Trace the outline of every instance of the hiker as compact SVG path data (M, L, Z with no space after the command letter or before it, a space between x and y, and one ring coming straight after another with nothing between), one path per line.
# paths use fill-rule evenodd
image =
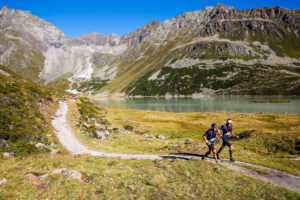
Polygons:
M212 125L212 128L206 131L206 132L203 136L204 141L205 141L208 146L209 149L207 153L203 156L202 155L202 160L206 159L204 158L206 157L213 152L213 156L216 162L218 163L217 154L215 149L214 146L217 141L217 139L219 139L221 135L217 126L214 122Z
M62 97L65 98L65 94L63 92Z
M234 134L232 132L232 120L228 119L226 124L223 125L218 128L221 130L222 130L222 141L223 141L222 145L218 151L217 154L217 158L220 159L219 156L219 155L223 149L227 146L229 147L229 151L230 159L231 162L233 162L236 160L232 157L232 153L233 147L229 141L230 136L231 137L234 137Z

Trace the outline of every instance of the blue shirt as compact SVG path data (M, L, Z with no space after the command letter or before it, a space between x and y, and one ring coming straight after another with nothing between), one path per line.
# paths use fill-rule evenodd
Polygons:
M219 129L222 130L223 138L227 138L226 133L230 132L231 134L232 130L232 125L231 127L227 124L225 124L221 126L220 125Z
M206 136L206 137L208 141L212 139L213 138L215 138L218 132L218 130L214 131L213 129L210 129L206 131L206 133L202 136Z

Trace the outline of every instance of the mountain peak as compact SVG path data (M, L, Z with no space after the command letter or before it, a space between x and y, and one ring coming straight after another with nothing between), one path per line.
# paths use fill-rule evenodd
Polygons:
M98 35L102 35L96 31L91 32L90 34L86 34L89 35L95 36Z
M221 7L226 6L222 3L218 3L217 5L216 3L216 7Z
M3 12L7 12L9 9L4 5L1 10L0 12L5 13Z

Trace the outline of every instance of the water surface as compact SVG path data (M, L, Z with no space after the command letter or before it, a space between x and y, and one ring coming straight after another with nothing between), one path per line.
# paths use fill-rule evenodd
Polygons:
M155 110L171 112L232 112L255 113L265 112L268 113L289 113L300 114L300 97L286 97L254 96L256 97L248 96L247 97L241 96L223 96L219 97L213 97L197 99L189 98L171 98L169 99L161 98L95 98L93 100L94 102L102 104L109 107L129 108L133 109L146 110ZM255 103L254 100L263 100L261 99L289 100L289 103Z

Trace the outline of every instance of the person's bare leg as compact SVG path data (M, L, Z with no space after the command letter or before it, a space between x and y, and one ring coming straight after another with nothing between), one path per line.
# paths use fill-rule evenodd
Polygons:
M206 154L202 156L202 160L204 160L206 156L207 157L211 152L211 151L210 149L207 153L206 151Z
M216 150L213 150L213 156L216 162L218 163L217 154Z
M235 160L232 155L233 146L232 145L229 147L230 161L234 162Z
M217 153L217 158L220 159L219 156L219 155L221 152L226 146L221 146Z

